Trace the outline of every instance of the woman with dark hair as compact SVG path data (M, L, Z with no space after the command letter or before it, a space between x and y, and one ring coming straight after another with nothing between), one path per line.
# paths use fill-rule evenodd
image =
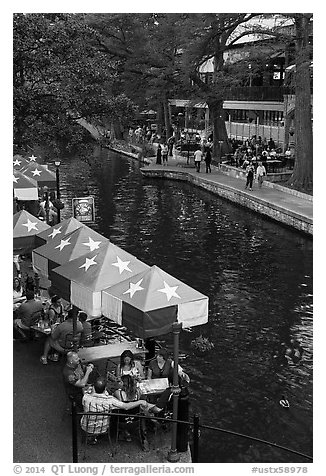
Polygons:
M120 358L120 362L117 367L116 372L116 377L120 378L125 375L129 375L134 378L139 380L145 377L143 368L139 362L134 360L134 355L130 350L126 350L121 354Z
M168 357L168 353L166 349L162 348L157 351L156 358L151 361L149 365L148 372L148 379L163 378L168 378L172 381L173 369L173 363L172 359ZM178 365L178 373L179 377L183 377L186 375L180 365Z
M51 304L48 310L48 316L50 323L50 324L54 324L63 322L64 318L63 313L63 308L60 297L56 295L53 295L51 299Z
M117 390L114 392L114 396L121 401L126 402L136 401L140 399L140 392L137 386L137 384L134 378L130 375L122 375L121 378L121 388Z
M13 280L13 303L15 304L25 299L24 293L24 289L19 278L17 277L16 276Z

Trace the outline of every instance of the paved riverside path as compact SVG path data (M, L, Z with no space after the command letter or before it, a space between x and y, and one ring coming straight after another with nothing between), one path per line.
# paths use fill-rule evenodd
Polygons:
M313 201L311 196L304 197L304 194L294 195L284 187L271 188L265 182L260 190L257 183L254 179L253 191L245 190L245 180L242 178L237 178L223 173L218 167L211 165L212 173L205 173L205 163L201 162L201 169L200 173L196 172L195 168L187 165L187 158L175 154L173 157L169 157L167 165L157 165L154 158L151 159L151 163L141 169L142 173L146 176L155 177L164 177L173 179L186 180L214 193L229 199L237 203L285 224L312 235L313 209Z

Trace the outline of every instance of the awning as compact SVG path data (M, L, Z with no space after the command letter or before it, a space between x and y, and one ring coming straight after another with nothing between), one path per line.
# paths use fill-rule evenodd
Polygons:
M24 174L18 171L14 170L13 173L13 183L14 197L20 200L28 201L29 200L38 200L38 189L37 182L34 180L25 176Z
M86 225L81 222L73 217L66 219L44 231L36 235L35 241L36 247L40 247L48 242L52 242L58 236L57 241L67 234L68 234Z
M43 222L25 210L21 210L21 211L13 215L13 250L14 254L23 254L32 251L35 247L35 236L36 234L49 228L49 225Z
M83 226L63 236L59 233L54 232L54 237L44 245L33 250L32 257L34 268L41 274L47 278L50 277L50 271L54 268L70 261L82 255L86 254L90 251L97 251L103 247L109 240L103 236L86 226Z
M102 291L102 314L133 331L139 337L148 337L158 335L162 335L171 331L172 324L176 322L182 323L184 328L204 324L208 321L208 297L177 279L156 266L152 266L151 268L116 285Z
M102 315L102 304L101 291L106 288L124 280L129 276L133 276L150 267L132 255L110 242L107 242L103 247L88 253L66 264L51 270L50 277L54 289L64 298L93 317L97 317Z
M47 186L47 187L51 188L56 186L56 173L49 170L44 166L34 162L30 162L29 164L23 167L20 171L24 173L28 177L33 179L37 182L39 187Z

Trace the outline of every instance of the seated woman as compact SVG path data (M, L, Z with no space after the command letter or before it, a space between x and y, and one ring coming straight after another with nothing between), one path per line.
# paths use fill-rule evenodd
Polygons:
M137 383L134 378L130 375L122 375L121 378L121 387L117 390L114 393L114 395L117 399L121 401L126 402L136 401L140 399L140 392L138 386L137 388Z
M120 388L114 392L114 397L121 401L126 403L133 402L141 400L141 394L136 381L131 375L122 375L120 380L121 384ZM142 444L143 449L148 447L147 436L146 422L143 418L140 421L140 436ZM146 402L142 400L141 411L147 414L153 413L157 413L161 412L161 408L158 408L154 405ZM131 441L131 436L129 431L125 430L124 435L126 441Z
M60 296L54 295L51 299L51 303L49 308L48 311L48 318L50 322L51 325L54 324L63 322L64 318L63 309Z
M14 305L23 301L26 299L24 289L19 278L15 277L13 281L13 303ZM15 305L14 308L15 310Z
M162 348L157 351L156 358L151 361L149 365L148 372L148 379L165 378L171 379L173 374L173 370L174 362L168 357L168 353L166 349ZM187 376L186 375L180 365L178 365L178 373L179 377Z
M139 361L135 361L134 356L132 352L127 350L121 354L120 358L120 362L117 367L116 372L116 378L120 378L125 375L131 375L134 379L139 380L144 379L145 377L143 368Z

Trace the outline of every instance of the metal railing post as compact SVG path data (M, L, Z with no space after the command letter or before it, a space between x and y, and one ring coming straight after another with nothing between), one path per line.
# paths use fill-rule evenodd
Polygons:
M78 449L77 430L77 415L76 404L75 400L72 400L72 447L73 459L73 463L78 463Z
M198 414L194 414L193 421L193 462L196 463L198 462L199 448L199 416Z

